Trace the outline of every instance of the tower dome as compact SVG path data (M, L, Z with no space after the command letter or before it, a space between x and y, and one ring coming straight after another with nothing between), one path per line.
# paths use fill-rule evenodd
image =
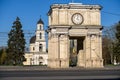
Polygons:
M30 40L30 44L35 43L36 39L36 36L33 36Z
M44 23L41 18L40 18L38 22L36 23L39 24L44 24Z

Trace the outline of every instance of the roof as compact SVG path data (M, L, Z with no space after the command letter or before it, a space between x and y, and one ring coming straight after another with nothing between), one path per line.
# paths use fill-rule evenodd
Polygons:
M47 14L50 15L51 15L51 14L53 10L51 9L70 9L68 10L73 9L97 9L101 10L102 8L102 6L100 5L91 5L93 4L89 5L88 5L80 3L70 3L68 4L53 4L51 5L49 10Z
M35 43L36 39L36 36L33 36L30 40L30 44L33 43Z
M44 23L41 18L40 18L38 22L36 23L39 24L44 24Z

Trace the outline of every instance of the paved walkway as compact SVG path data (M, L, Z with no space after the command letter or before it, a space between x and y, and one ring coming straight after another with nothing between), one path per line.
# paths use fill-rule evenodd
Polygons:
M120 65L118 66L106 66L103 68L87 68L73 67L68 68L56 69L49 68L46 66L0 66L0 71L17 71L15 70L20 71L26 71L24 70L29 71L33 71L31 70L35 71L33 70L39 70L37 71L42 70L120 70Z

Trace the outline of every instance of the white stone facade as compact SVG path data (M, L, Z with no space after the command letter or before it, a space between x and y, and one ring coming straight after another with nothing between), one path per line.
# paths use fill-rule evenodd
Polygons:
M25 53L25 55L26 61L22 63L25 65L47 65L48 63L47 64L48 54L46 53L36 53L30 52L32 53Z
M47 65L48 53L47 55L46 48L46 42L45 35L44 24L42 20L40 19L37 24L36 32L35 36L32 37L30 41L30 48L29 46L30 52L29 53L25 53L25 58L27 59L25 63L24 61L24 65Z

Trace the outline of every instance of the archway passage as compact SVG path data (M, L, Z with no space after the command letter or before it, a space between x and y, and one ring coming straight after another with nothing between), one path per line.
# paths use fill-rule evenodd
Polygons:
M74 67L77 66L78 57L77 57L79 52L84 50L84 41L85 37L71 37L69 38L70 46L69 51L70 49L69 53L70 51L69 64L70 67Z

